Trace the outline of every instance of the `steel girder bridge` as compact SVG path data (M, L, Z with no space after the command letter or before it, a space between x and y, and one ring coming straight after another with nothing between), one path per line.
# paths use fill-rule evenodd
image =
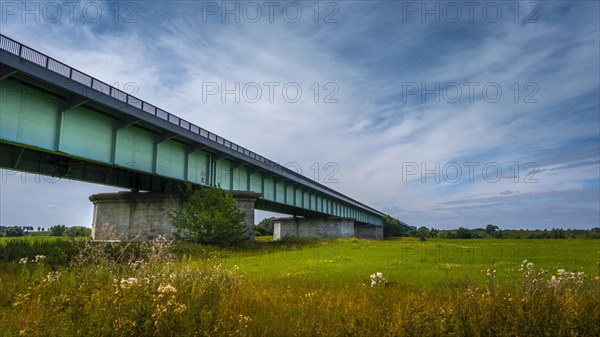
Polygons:
M258 192L262 195L256 202L256 209L308 217L335 216L353 218L357 222L372 225L383 225L383 213L336 191L213 133L176 116L5 36L0 34L0 167L10 169L143 191L176 191L185 181L198 186L218 186L225 190Z

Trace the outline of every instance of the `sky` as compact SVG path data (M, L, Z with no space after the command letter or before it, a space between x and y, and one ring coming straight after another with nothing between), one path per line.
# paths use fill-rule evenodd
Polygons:
M0 14L1 33L215 133L414 226L442 228L478 228L490 223L503 228L588 228L600 226L600 9L598 1L290 1L203 1L41 2L1 1ZM0 224L5 225L91 225L93 206L88 196L120 189L2 170L0 189ZM270 214L258 211L256 222Z

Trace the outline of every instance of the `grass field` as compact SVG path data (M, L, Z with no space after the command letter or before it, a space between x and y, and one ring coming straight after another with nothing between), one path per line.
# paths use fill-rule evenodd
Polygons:
M275 243L261 242L237 249L221 249L184 243L126 244L104 246L87 242L70 243L63 241L0 241L0 336L381 336L490 336L600 336L600 240L492 240L465 240L433 239L423 242L410 238L380 242L351 239ZM41 251L49 255L34 262Z
M481 270L494 269L503 271L496 276L502 280L512 280L523 259L533 261L538 267L554 271L563 268L569 270L584 272L588 275L598 275L600 255L600 240L464 240L432 239L422 242L412 238L406 238L399 240L378 242L355 239L341 239L321 242L315 245L304 246L300 244L276 245L257 245L256 250L247 249L236 251L227 251L222 255L224 264L228 267L238 266L242 274L252 280L267 282L284 274L310 279L332 282L358 282L365 279L373 272L382 272L390 281L420 286L426 286L450 278L470 278L474 280L483 280ZM202 254L189 253L193 259L202 259Z

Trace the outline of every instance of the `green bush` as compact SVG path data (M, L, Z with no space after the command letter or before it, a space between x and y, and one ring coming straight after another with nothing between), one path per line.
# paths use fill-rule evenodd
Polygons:
M91 229L83 226L75 226L73 227L69 227L65 229L63 234L69 237L89 237L91 234Z
M46 256L48 264L57 265L67 265L74 257L77 253L79 249L78 243L62 239L51 239L31 240L28 238L21 238L17 239L7 239L0 248L0 262L17 262L23 258L27 258L33 260L36 256L41 255Z
M49 235L52 236L63 236L64 233L66 229L66 226L64 225L54 225L56 226L52 226L49 230Z
M384 237L396 237L409 236L408 228L404 225L398 220L394 218L387 214L384 218L384 227L383 229L384 233Z
M4 233L6 237L19 237L24 235L24 233L23 229L17 226L12 226L14 227L6 227Z
M259 224L255 226L255 230L259 235L264 236L272 236L274 232L274 222L275 218L273 217L269 217L271 218L266 218L262 220Z
M234 198L220 189L214 188L207 188L200 190L194 191L185 203L181 209L177 209L170 212L173 226L178 229L180 236L202 244L211 244L223 246L228 246L240 244L248 239L243 226L245 215L237 207Z

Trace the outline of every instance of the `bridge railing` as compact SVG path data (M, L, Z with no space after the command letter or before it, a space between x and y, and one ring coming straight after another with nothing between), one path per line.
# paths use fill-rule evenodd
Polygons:
M177 116L163 110L149 103L129 94L91 76L77 70L44 54L19 43L3 35L0 35L0 48L75 81L128 104L160 118L212 141L236 151L248 157L259 161L272 167L289 170L289 173L296 173L262 156L215 134Z
M180 127L184 129L239 153L252 160L262 163L283 174L294 176L306 181L314 182L300 173L281 165L245 148L196 125L159 108L91 76L77 70L63 63L24 45L4 35L0 35L0 49L4 50L77 82L99 92L104 94ZM370 209L374 212L379 213L379 212L334 190L319 184L320 189L325 189L350 203L360 207Z

